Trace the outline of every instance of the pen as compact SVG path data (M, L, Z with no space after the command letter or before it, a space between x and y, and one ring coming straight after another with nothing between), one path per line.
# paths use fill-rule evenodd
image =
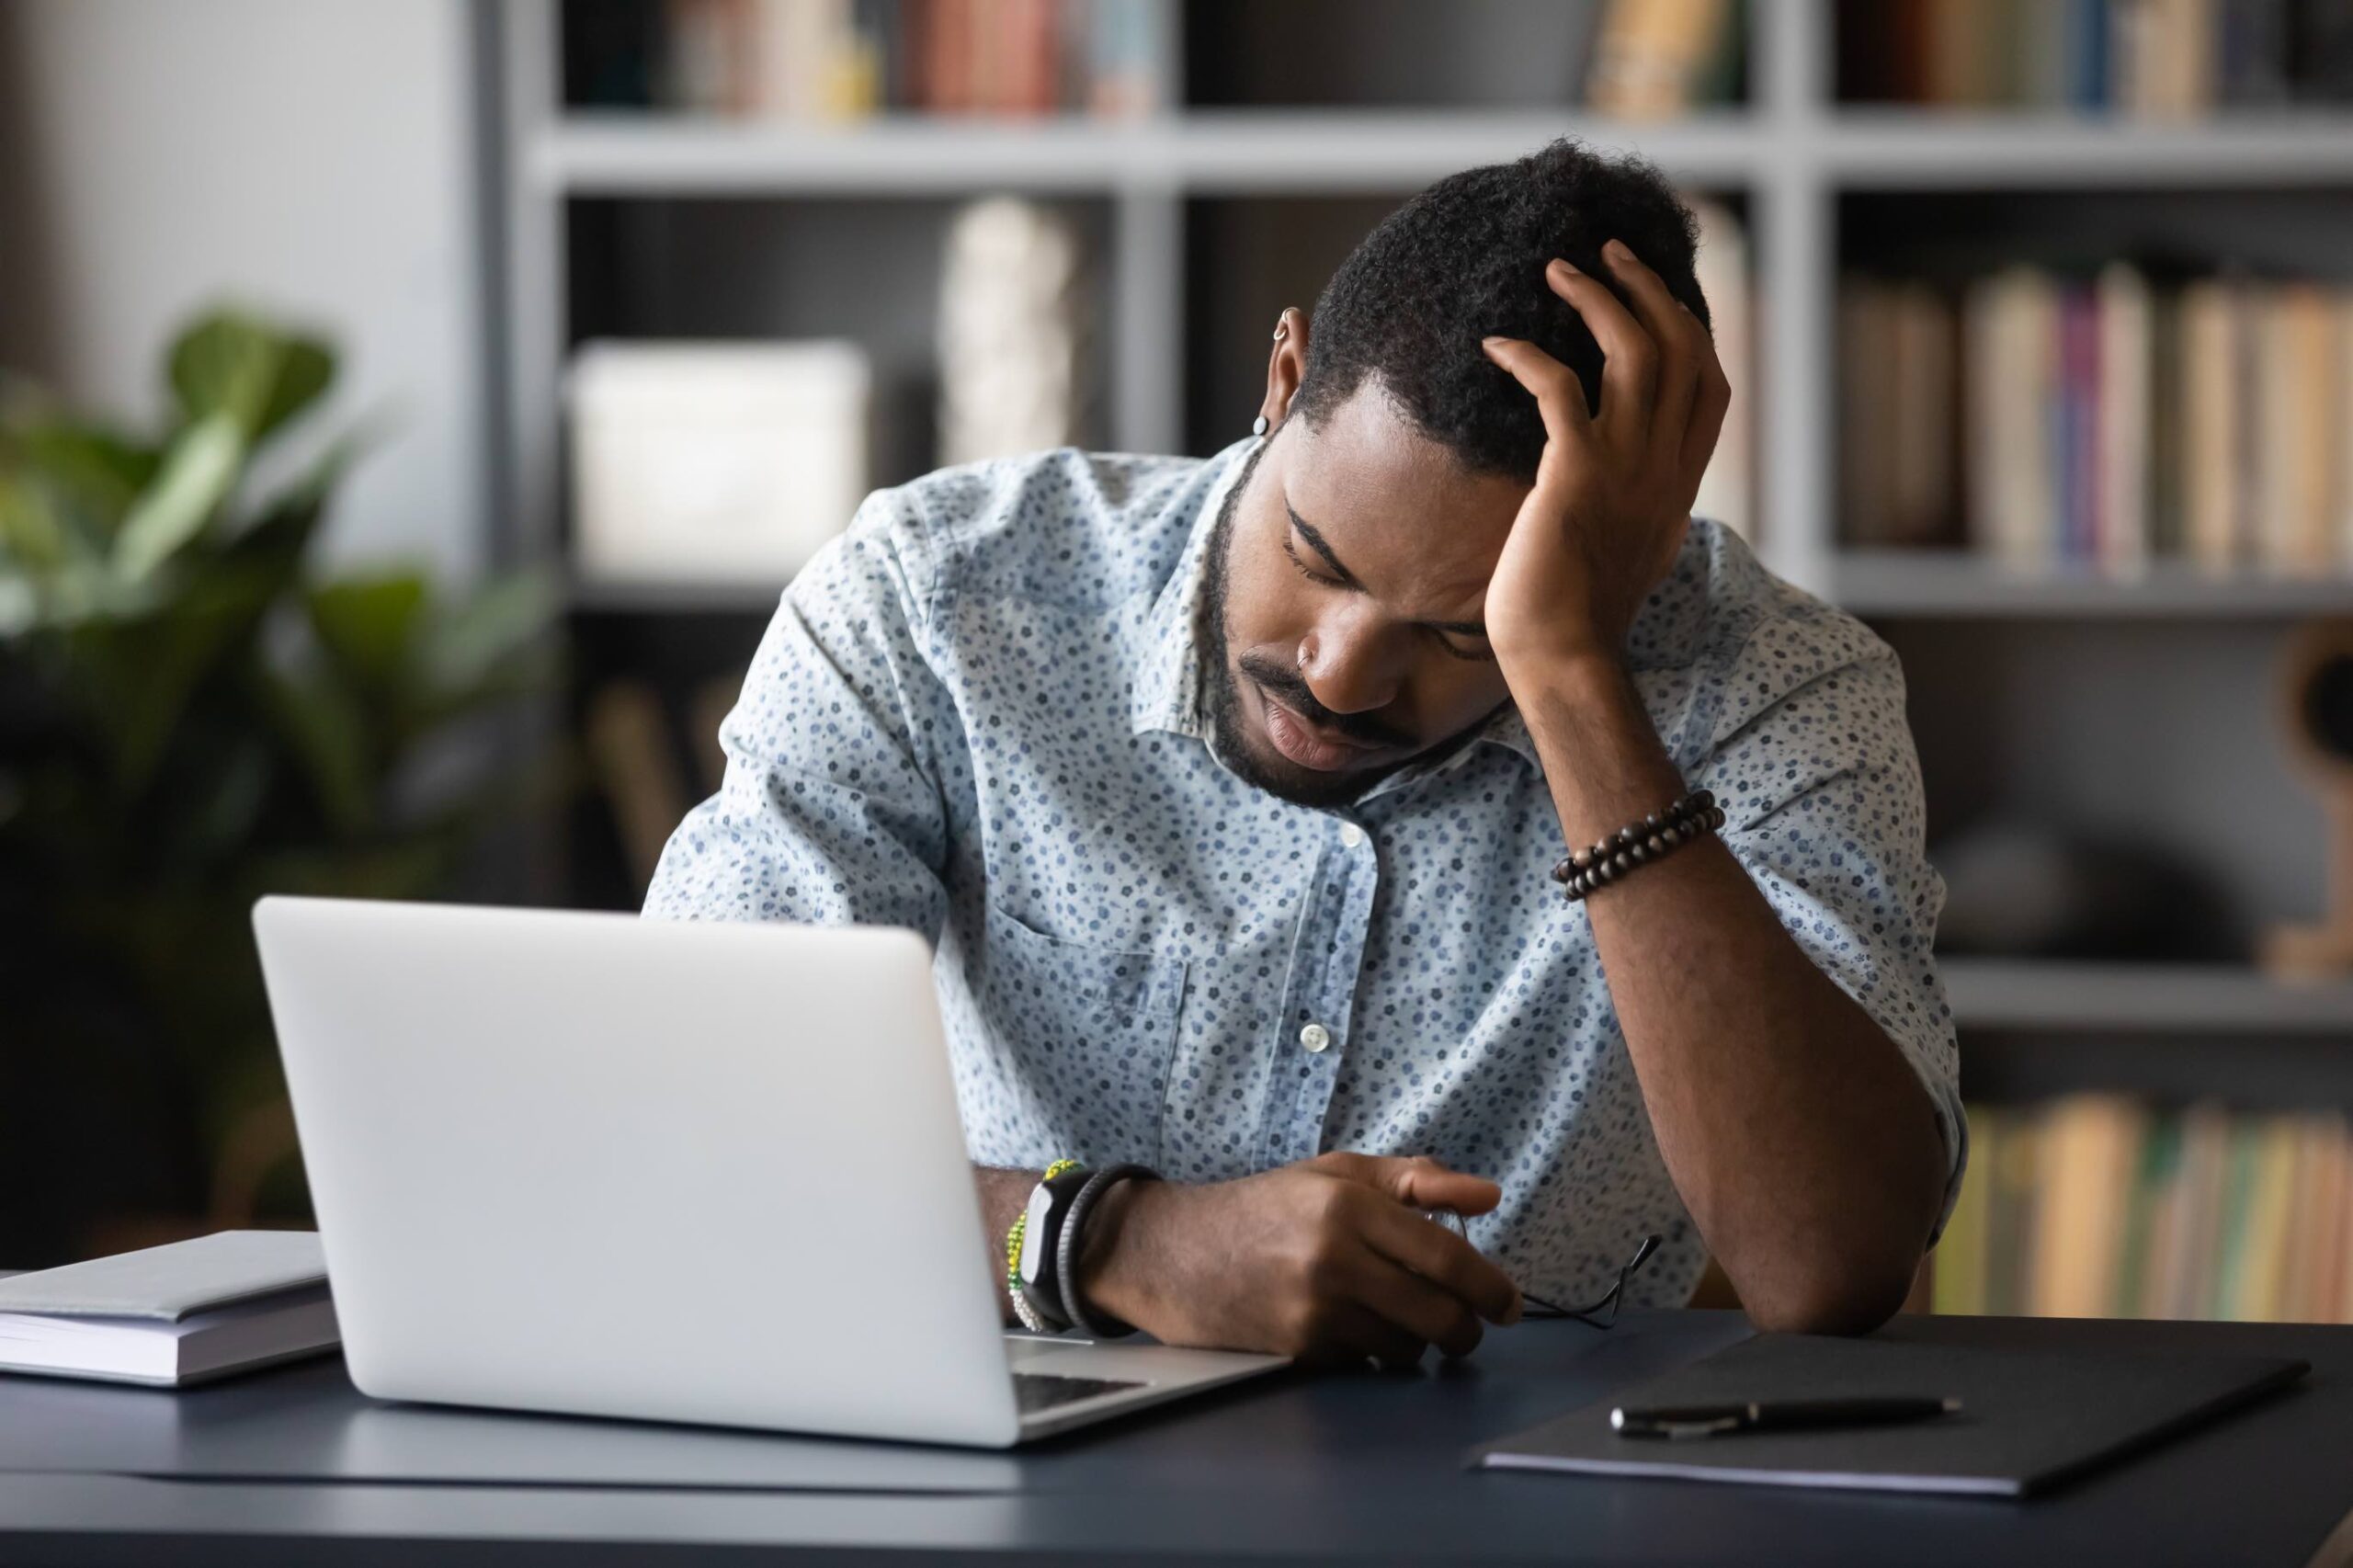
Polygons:
M1664 1407L1616 1407L1611 1411L1610 1426L1621 1436L1678 1438L1708 1437L1743 1431L1864 1425L1912 1421L1960 1411L1958 1399L1918 1396L1755 1402Z

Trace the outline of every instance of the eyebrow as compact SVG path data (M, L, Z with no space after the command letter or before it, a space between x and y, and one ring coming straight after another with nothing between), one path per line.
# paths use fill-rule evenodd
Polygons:
M1290 523L1336 574L1348 586L1359 592L1369 591L1343 563L1319 531L1302 518L1286 496L1284 504ZM1418 623L1441 631L1484 639L1487 634L1482 622L1430 620Z

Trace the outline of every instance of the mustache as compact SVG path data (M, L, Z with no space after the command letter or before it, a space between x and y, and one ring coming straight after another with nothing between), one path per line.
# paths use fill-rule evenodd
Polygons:
M1413 739L1364 714L1338 714L1320 702L1296 673L1257 653L1248 653L1237 659L1239 668L1285 706L1321 727L1369 746L1403 746L1411 744Z

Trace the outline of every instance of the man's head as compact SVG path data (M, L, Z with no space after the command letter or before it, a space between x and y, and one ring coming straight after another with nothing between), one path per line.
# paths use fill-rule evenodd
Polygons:
M1220 751L1263 789L1310 804L1351 801L1383 774L1467 733L1510 695L1480 628L1485 585L1536 472L1545 437L1534 400L1481 351L1483 336L1500 335L1529 340L1574 370L1598 415L1602 352L1575 312L1544 284L1543 267L1557 256L1609 283L1599 248L1620 238L1706 324L1709 312L1693 275L1697 222L1661 175L1645 163L1603 158L1564 140L1514 163L1472 169L1438 182L1400 208L1362 241L1324 287L1312 319L1286 309L1271 353L1262 413L1270 429L1230 491L1211 541L1210 619L1220 653L1210 698Z

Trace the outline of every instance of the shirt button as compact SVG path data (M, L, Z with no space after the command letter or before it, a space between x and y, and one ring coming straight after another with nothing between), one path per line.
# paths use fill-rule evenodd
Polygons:
M1339 835L1344 847L1355 848L1363 843L1365 836L1363 830L1352 822L1342 824Z
M1310 1023L1302 1029L1299 1037L1302 1046L1310 1052L1321 1052L1329 1047L1332 1036L1324 1027L1317 1023Z

